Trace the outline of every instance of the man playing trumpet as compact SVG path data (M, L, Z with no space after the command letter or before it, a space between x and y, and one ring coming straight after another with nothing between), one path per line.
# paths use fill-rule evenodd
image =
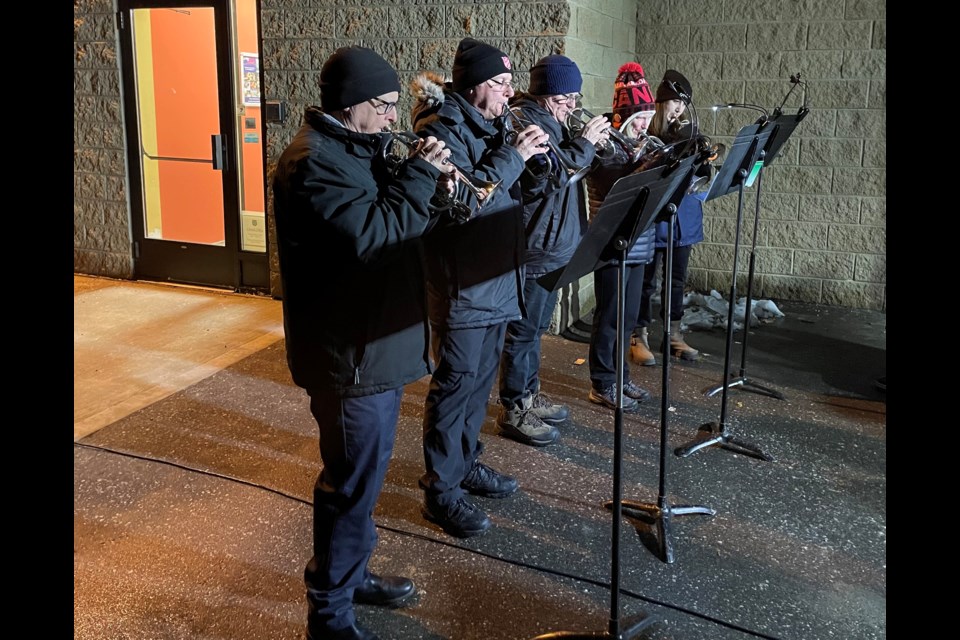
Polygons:
M520 179L526 247L524 263L525 274L523 294L527 314L508 323L500 364L499 385L500 411L496 422L501 435L531 446L547 446L559 438L558 425L568 418L569 408L553 403L540 390L541 338L549 327L558 298L558 291L547 291L536 279L563 267L570 261L586 229L586 212L583 205L583 184L578 178L589 170L596 154L596 145L607 141L610 122L603 116L591 118L573 137L564 125L581 96L582 76L576 64L564 55L548 55L532 66L527 93L515 95L510 102L513 121L538 125L549 137L549 153L532 157Z
M486 415L488 400L496 375L507 322L521 318L523 232L520 192L517 182L529 158L542 152L548 135L536 126L525 127L507 143L503 115L513 91L512 62L503 51L477 40L464 37L455 54L451 83L433 74L421 74L412 83L416 100L412 116L414 132L444 141L451 152L450 161L478 179L501 184L465 224L449 224L432 232L426 244L428 305L436 365L425 401L423 437L425 472L418 482L424 491L423 516L455 537L480 535L492 526L488 515L465 495L504 499L519 489L517 480L480 462L483 445L478 439ZM475 196L466 192L463 197L472 202Z
M400 170L392 171L382 153L382 130L395 122L400 85L396 71L374 51L359 46L338 49L323 65L320 75L321 106L307 108L303 124L279 159L273 181L274 207L279 256L287 361L294 382L306 390L318 428L321 468L313 492L313 554L304 571L308 608L307 639L376 640L375 635L357 624L352 602L396 606L415 594L414 582L404 577L371 575L366 566L378 539L372 517L391 455L404 386L429 372L423 267L418 239L431 225L436 214L428 205L442 175L453 170L444 143L429 135Z

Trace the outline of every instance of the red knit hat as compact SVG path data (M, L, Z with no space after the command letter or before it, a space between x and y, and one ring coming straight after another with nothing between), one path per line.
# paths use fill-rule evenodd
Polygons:
M644 71L641 65L635 62L627 62L619 68L614 87L613 114L620 119L624 119L636 112L645 111L654 111L656 107L650 86L645 78Z

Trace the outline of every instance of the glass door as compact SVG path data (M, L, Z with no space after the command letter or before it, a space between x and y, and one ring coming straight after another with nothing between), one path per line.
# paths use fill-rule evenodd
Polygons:
M226 0L121 0L119 16L124 76L124 98L131 191L131 203L136 278L239 289L269 285L265 242L249 233L245 247L241 247L242 222L245 218L241 209L242 148L238 140L237 92L234 88L230 3ZM243 89L248 101L253 99L248 87Z

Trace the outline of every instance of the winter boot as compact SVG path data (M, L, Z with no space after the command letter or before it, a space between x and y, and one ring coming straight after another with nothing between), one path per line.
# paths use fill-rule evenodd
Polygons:
M528 445L540 447L554 443L559 439L560 433L557 428L544 422L531 410L520 408L508 409L501 405L497 421L500 435Z
M629 353L631 361L637 365L652 366L656 364L656 360L654 355L649 348L648 335L648 331L647 327L638 327L639 334L631 336Z
M549 425L558 425L564 422L569 416L569 408L565 405L552 402L552 400L544 394L538 391L522 399L522 408L531 411L535 414L545 423Z
M699 360L699 352L688 345L683 339L680 329L681 321L671 321L670 325L671 329L670 342L670 350L672 355L686 361L695 361Z

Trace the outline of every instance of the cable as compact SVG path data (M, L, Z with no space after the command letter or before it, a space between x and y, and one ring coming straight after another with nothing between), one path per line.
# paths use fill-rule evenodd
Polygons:
M478 556L546 574L578 581L602 588L610 589L610 583L506 558L425 535L377 523L376 527L381 530L463 551ZM110 453L128 458L152 462L207 476L230 481L246 486L263 490L305 505L312 507L312 502L277 489L224 474L200 469L169 461L131 453L107 447L79 442L75 442L73 446ZM779 638L755 631L670 603L636 593L630 590L621 588L620 592L641 601L685 614L733 630L766 640L780 640Z

